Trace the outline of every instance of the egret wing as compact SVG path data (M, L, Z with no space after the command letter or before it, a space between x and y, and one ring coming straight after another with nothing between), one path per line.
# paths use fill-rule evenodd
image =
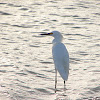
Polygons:
M63 79L66 80L68 79L69 69L69 55L67 50L63 43L59 43L55 45L54 44L52 52L53 56L54 63L56 68L60 74Z

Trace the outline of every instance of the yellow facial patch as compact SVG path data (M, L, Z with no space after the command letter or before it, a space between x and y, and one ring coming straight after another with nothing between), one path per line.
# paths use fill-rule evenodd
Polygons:
M52 34L54 33L50 33L48 34Z

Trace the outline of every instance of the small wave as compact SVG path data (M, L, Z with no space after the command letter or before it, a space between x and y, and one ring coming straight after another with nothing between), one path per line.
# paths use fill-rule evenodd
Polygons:
M45 89L39 88L34 88L37 90L44 93L51 93Z
M12 14L1 11L0 10L0 15L12 15Z

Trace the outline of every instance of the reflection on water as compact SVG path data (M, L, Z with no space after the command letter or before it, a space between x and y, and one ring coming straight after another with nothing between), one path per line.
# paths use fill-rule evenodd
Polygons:
M99 76L100 72L99 69L100 63L100 21L99 23L100 17L100 4L99 0L92 0L88 1L84 0L72 0L68 1L64 0L63 1L59 0L41 0L35 1L37 0L17 1L11 0L7 1L0 1L0 24L1 28L0 35L0 100L48 100L64 100L85 100L90 99L99 100L100 96L100 80ZM63 81L60 76L58 76L57 93L55 94L54 84L54 80L55 74L54 67L51 50L52 46L52 39L54 38L40 36L39 34L53 31L54 30L58 30L63 34L64 38L64 42L69 52L70 58L70 73L68 81L66 82L66 86L67 90L65 92L63 89Z
M57 95L55 100L70 100L70 99L67 95L59 94Z

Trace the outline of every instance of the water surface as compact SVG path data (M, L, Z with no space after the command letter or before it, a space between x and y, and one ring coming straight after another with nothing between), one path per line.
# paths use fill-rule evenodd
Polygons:
M28 1L23 0L19 1L20 0L0 0L0 31L0 88L0 100L58 100L83 100L92 99L100 96L100 68L100 9L100 0L88 0L90 1L82 0L37 0L39 1L33 0L26 0ZM52 58L52 51L51 53L52 45L52 37L43 37L38 34L54 31L52 30L57 30L61 32L64 37L64 42L69 52L70 58L70 72L68 81L66 83L66 87L67 89L64 93L63 88L63 81L58 74L58 83L57 88L58 90L56 94L54 92L54 80L55 75L54 66Z

